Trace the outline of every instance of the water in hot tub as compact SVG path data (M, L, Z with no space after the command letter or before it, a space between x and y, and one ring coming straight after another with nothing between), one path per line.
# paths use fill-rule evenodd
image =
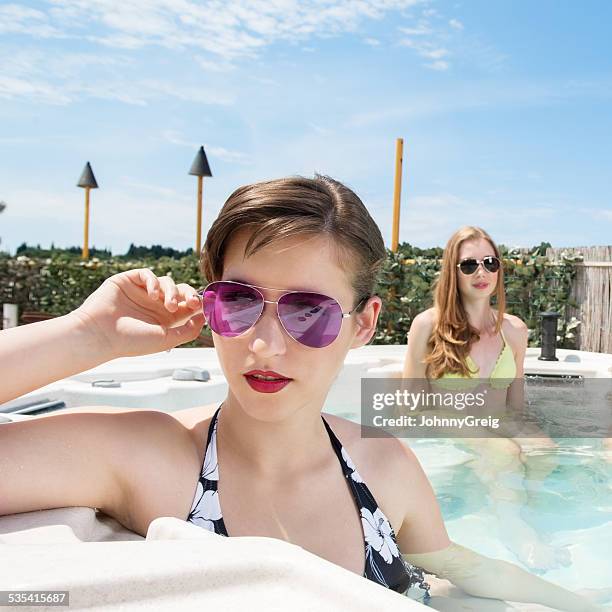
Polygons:
M603 438L554 438L555 446L540 446L533 439L516 461L506 460L507 455L495 466L495 440L481 446L459 439L404 439L419 459L435 491L451 539L482 554L518 564L531 572L572 590L612 587L612 451L607 449ZM538 395L538 403L545 410L559 410L559 395L547 390ZM325 411L359 422L358 409L334 410L326 407ZM503 440L498 453L506 452L505 444L515 443ZM565 402L572 401L564 388Z

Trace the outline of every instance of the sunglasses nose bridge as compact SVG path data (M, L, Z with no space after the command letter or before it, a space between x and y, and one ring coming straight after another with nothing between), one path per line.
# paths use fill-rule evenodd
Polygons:
M264 299L262 309L257 320L252 326L250 330L253 335L251 342L251 351L260 353L263 356L269 354L271 355L283 353L286 349L287 339L286 337L287 333L280 319L277 301L269 300ZM269 304L272 310L266 317L266 304Z

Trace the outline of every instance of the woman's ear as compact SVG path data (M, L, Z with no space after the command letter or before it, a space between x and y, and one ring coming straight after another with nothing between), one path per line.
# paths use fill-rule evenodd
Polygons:
M358 348L367 344L373 336L376 330L377 323L382 307L382 299L378 296L373 296L368 299L362 312L355 314L356 326L356 333L351 344L350 348Z

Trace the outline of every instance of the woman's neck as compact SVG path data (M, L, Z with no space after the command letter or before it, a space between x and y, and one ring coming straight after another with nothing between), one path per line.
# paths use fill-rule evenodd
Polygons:
M476 302L464 303L463 305L467 315L469 324L482 334L491 333L494 329L495 321L495 317L489 302L480 300Z
M333 450L321 416L320 409L316 410L306 405L299 408L285 418L272 420L262 420L253 416L243 409L236 397L230 391L219 413L217 429L217 435L221 445L231 451L232 457L249 466L255 477L265 478L266 482L283 481L307 470L314 470L328 460Z

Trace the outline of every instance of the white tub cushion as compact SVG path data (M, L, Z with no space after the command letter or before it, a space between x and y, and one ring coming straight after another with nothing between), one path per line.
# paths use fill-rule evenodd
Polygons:
M24 513L0 516L0 544L35 544L71 542L114 541L129 540L143 540L143 537L125 528L114 519L94 509L86 507L65 507Z

